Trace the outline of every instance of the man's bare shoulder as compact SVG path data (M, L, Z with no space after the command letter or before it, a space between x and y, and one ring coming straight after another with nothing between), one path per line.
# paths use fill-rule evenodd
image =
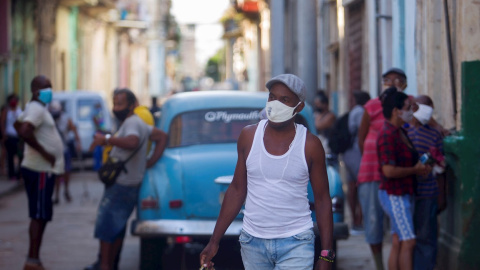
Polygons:
M238 142L239 146L245 146L250 145L253 141L254 136L257 128L258 127L258 123L256 124L254 124L246 126L243 128L239 137Z
M306 144L309 145L314 146L314 144L321 144L321 142L319 138L315 135L309 131L307 130L306 140Z
M254 134L257 128L259 123L254 124L245 126L242 130L242 132L245 132L249 134L249 133L253 133Z
M305 147L306 152L307 156L310 156L314 154L319 154L324 156L325 154L323 146L319 138L315 135L308 131L307 131Z

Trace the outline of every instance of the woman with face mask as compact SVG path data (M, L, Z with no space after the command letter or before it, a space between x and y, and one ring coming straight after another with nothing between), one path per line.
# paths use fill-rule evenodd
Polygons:
M377 270L383 270L382 246L384 231L383 221L384 215L383 211L378 200L378 187L381 180L377 152L377 139L379 130L381 130L385 120L382 110L382 94L377 98L373 98L364 105L364 113L358 131L358 145L362 156L359 171L357 177L359 202L361 206L363 216L368 217L369 222L364 222L365 240L370 246ZM391 88L397 91L403 91L406 86L407 79L403 70L397 68L393 68L386 71L382 76L382 82L385 89Z
M413 255L413 250L415 246L415 238L413 222L413 207L414 183L416 179L416 175L428 175L432 168L423 164L419 161L419 155L404 129L402 128L405 123L411 122L413 117L412 102L405 93L399 92L393 87L386 90L382 96L382 112L385 118L383 126L379 131L377 142L377 153L379 162L381 179L379 187L378 195L380 203L385 213L389 216L392 228L392 246L388 262L388 269L412 269Z

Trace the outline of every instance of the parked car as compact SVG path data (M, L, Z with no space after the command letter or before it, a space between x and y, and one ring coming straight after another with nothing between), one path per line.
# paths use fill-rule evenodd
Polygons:
M161 264L159 253L166 242L170 244L206 243L213 231L225 193L232 180L237 159L237 139L244 126L257 123L261 117L261 111L265 106L268 96L266 92L258 93L234 91L202 91L177 94L163 104L159 128L169 134L169 142L161 159L147 171L140 190L136 219L131 223L132 234L140 237L141 245L141 269L158 269ZM334 214L334 241L348 238L348 228L344 222L344 196L339 175L334 166L328 165L327 169ZM238 215L227 230L224 238L238 239L242 226L243 210ZM306 126L315 133L312 108L307 105L296 120ZM313 210L313 195L309 186L309 199ZM313 211L311 216L316 220Z
M93 155L89 151L89 146L91 145L96 128L93 118L96 115L100 114L103 120L101 124L102 128L106 131L111 131L112 127L112 118L106 102L104 98L101 94L94 92L79 90L78 91L66 92L54 92L52 99L60 102L65 113L71 118L73 123L76 125L78 134L79 134L82 150L82 157L87 157Z

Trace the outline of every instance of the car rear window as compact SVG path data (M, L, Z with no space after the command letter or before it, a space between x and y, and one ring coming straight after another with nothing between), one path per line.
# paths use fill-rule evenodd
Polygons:
M77 116L79 121L92 121L93 117L98 113L99 107L101 110L101 103L102 102L97 99L79 99L77 103Z
M257 123L260 119L260 112L262 108L229 108L227 109L203 110L192 111L181 114L175 117L170 125L169 134L169 147L177 147L201 144L206 144L227 143L236 142L241 131L245 126Z

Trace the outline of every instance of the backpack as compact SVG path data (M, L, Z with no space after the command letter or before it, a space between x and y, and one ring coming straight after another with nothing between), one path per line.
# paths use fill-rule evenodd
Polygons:
M347 150L353 146L353 141L354 139L352 135L349 131L348 123L349 117L349 111L335 121L333 128L330 132L328 139L328 145L330 149L332 154L339 154L343 153Z

